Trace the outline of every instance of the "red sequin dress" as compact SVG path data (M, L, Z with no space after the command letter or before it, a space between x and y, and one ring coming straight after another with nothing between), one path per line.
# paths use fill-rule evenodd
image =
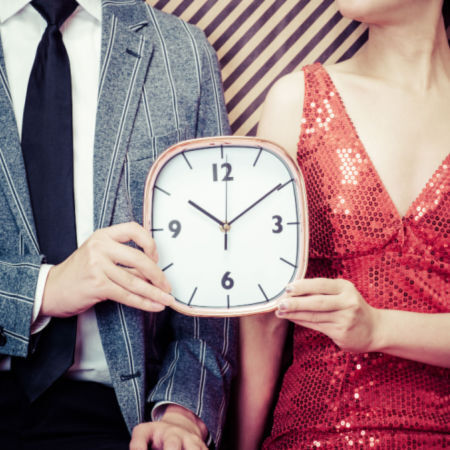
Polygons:
M375 307L429 313L450 312L449 278L450 270L449 236L450 232L450 154L438 168L402 219L398 213L365 151L331 79L319 63L304 68L306 90L298 154L298 161L305 178L310 213L310 258L307 276L350 279L366 300ZM450 370L378 353L355 354L342 351L325 335L302 327L295 327L293 361L285 376L275 412L271 435L264 443L264 449L352 448L421 449L450 448Z

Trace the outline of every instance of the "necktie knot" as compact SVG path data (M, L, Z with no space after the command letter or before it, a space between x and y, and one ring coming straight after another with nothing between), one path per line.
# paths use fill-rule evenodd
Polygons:
M59 28L72 13L76 8L78 4L77 4L76 0L33 0L31 3L34 8L41 14L43 18L47 21L48 25L55 25Z

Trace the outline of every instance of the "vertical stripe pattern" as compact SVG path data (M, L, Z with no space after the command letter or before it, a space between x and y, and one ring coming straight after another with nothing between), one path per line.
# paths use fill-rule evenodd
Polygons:
M367 39L366 27L356 22L343 18L337 10L332 0L147 0L151 5L168 13L174 14L202 29L217 52L221 68L226 102L233 133L239 135L255 135L261 107L268 90L278 78L303 66L318 61L325 64L345 59L353 55Z
M123 131L128 111L129 106L135 85L136 76L141 62L140 58L136 58L136 61L134 65L126 100L120 121L119 128L117 131L116 140L114 145L113 152L108 173L108 177L105 184L104 195L99 217L99 227L103 227L108 225L107 221L105 218L109 197L112 193L111 187L113 172L113 168L115 167L119 151L120 144L123 136ZM104 69L102 67L99 94L99 98L101 96L104 84L104 80L108 65L110 61L110 49L112 48L115 33L113 32L108 45L108 56L105 60ZM144 39L140 40L139 54L142 53L142 49L144 44ZM114 30L117 19L114 18L114 23L112 27Z
M134 361L132 347L132 343L131 343L127 325L124 315L123 305L118 303L118 309L124 338L125 338L127 354L128 358L129 366L129 373L133 375L136 371L136 367ZM143 409L141 405L141 400L139 394L139 389L136 377L132 380L136 403L136 414L138 418L139 423L143 421L142 413Z
M30 241L32 243L37 254L39 254L39 246L33 229L22 206L22 202L20 201L20 197L14 185L12 175L9 170L5 160L1 151L0 152L0 167L4 177L6 179L9 189L21 218Z

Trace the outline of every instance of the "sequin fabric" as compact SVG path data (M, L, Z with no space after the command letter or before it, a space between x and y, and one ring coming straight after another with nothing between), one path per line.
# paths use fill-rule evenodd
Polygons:
M331 79L320 64L304 67L306 89L298 152L298 161L306 181L310 220L310 258L307 277L345 278L352 281L367 301L375 307L429 313L450 312L449 288L450 178L449 174L450 154L435 172L404 217L400 217L362 145ZM285 375L275 412L272 433L263 445L265 449L342 448L429 449L450 447L450 370L378 353L355 354L342 351L324 334L295 326L293 363Z

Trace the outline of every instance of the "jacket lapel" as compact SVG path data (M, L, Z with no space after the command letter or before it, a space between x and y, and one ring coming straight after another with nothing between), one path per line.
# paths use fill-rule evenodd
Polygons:
M127 146L141 95L143 85L152 53L152 44L145 40L144 37L133 31L133 26L125 25L112 13L108 14L108 9L104 5L102 40L102 61L99 86L99 95L94 152L94 219L95 229L111 225L111 218L121 173L125 159Z
M18 227L24 239L24 242L31 253L39 254L39 247L36 235L31 205L19 136L6 74L2 47L0 41L0 154L0 185L13 213Z
M112 222L115 204L123 193L118 191L124 185L120 183L128 145L152 53L153 45L136 31L147 23L136 23L125 14L137 12L136 5L131 8L117 2L103 1L102 33L102 56L94 154L94 224L96 229L109 226ZM144 354L145 337L144 315L141 311L123 306L113 302L104 302L96 305L97 321L112 380L123 415L131 431L133 427L144 419L145 399L145 365ZM140 21L146 14L136 14Z

